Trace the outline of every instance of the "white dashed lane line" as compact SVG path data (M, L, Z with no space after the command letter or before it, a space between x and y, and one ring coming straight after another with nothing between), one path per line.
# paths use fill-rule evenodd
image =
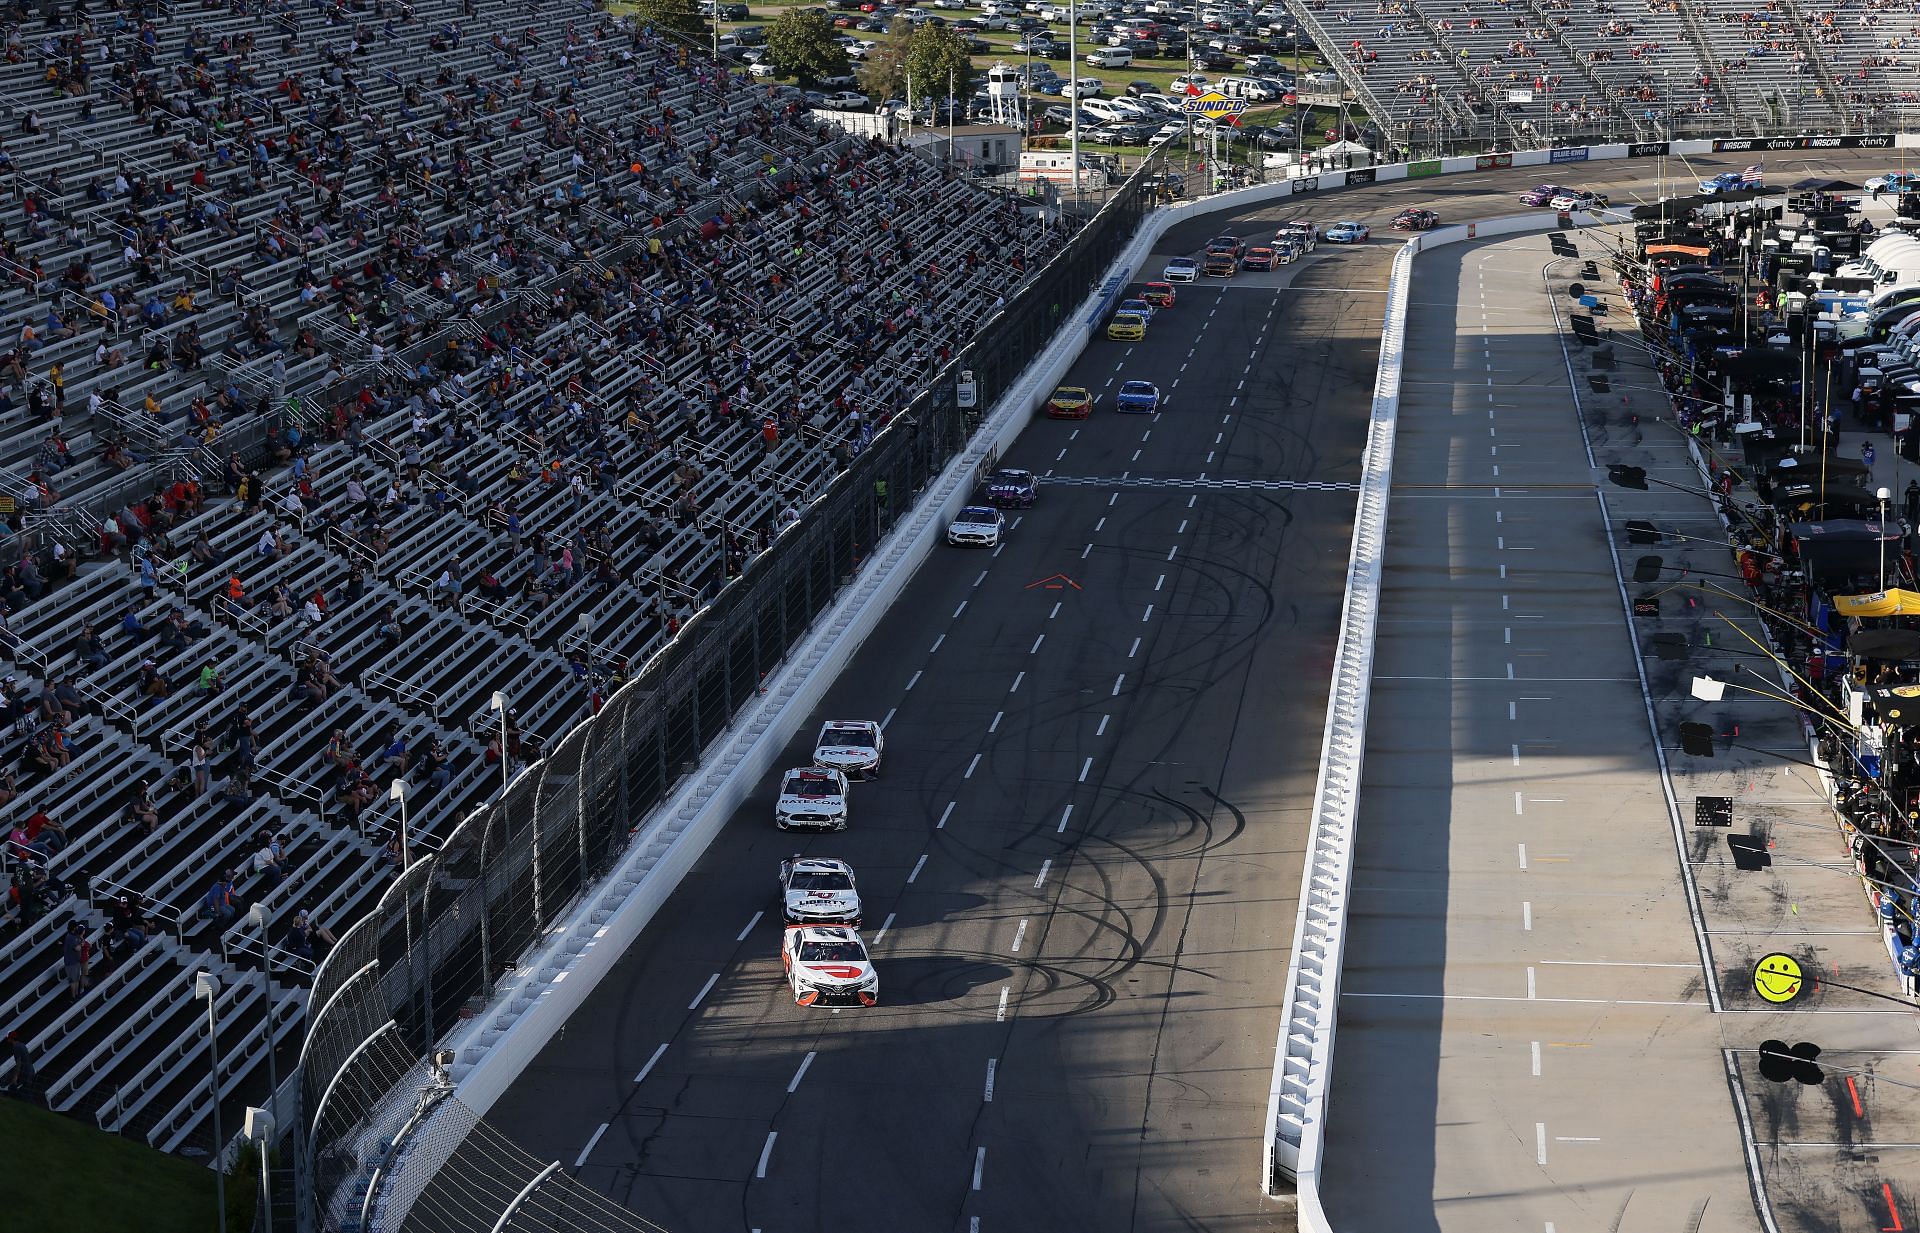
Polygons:
M1011 947L1011 953L1019 953L1022 947L1028 926L1027 918L1022 918L1018 923Z
M636 1075L634 1079L635 1085L643 1082L662 1056L668 1047L667 1043L661 1043L656 1049L644 1066Z
M950 801L941 815L936 825L936 829L944 829L949 818L957 806L957 802ZM916 876L920 866L916 866L915 872ZM924 857L920 863L924 864ZM912 877L907 880L911 881Z
M809 1051L804 1056L786 1089L789 1095L796 1092L804 1076L814 1060L816 1055L815 1051Z
M688 1006L689 1011L696 1010L707 995L717 983L720 977L720 973L714 973L705 983Z
M1103 736L1110 720L1110 715L1103 714L1095 734L1097 736Z
M1004 716L1004 711L996 711L987 731L991 734L996 732L998 727Z
M918 859L912 870L905 881L909 884L914 883L928 860L928 854L923 853Z
M583 1167L594 1148L609 1128L610 1123L602 1123L594 1132L587 1142L577 1158L575 1164L575 1169Z
M778 1134L778 1131L770 1131L765 1142L756 1167L755 1175L759 1180L766 1177L769 1160Z
M1051 862L1051 858L1046 858L1043 862L1034 882L1034 889L1038 890L1042 888L1050 870Z
M1062 833L1065 831L1073 810L1073 806L1069 804L1064 807L1059 823L1056 828L1056 833Z
M966 770L963 775L963 778L970 779L973 775L979 764L983 755L979 754L975 754L971 760Z
M765 910L755 912L746 925L736 936L736 941L744 941L762 918Z

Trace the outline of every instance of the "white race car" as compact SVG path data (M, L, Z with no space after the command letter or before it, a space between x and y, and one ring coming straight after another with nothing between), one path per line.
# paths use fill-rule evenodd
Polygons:
M999 509L988 506L967 506L959 511L947 529L947 543L954 546L967 545L993 547L999 545L1005 525L1005 516Z
M861 905L852 868L846 862L831 858L810 858L797 855L780 862L779 880L785 924L837 924L857 928L861 925Z
M864 720L860 721L825 721L816 742L813 759L817 765L866 778L878 777L884 746L884 739L878 722Z
M1164 269L1162 277L1164 281L1191 283L1197 281L1200 265L1196 259L1189 257L1176 257L1169 260Z
M791 925L785 929L782 954L784 969L796 1003L803 1006L830 1004L873 1006L879 1001L879 981L868 952L857 930L843 926Z
M841 771L830 767L817 766L789 770L784 774L776 804L776 825L778 829L843 830L847 824L847 778Z

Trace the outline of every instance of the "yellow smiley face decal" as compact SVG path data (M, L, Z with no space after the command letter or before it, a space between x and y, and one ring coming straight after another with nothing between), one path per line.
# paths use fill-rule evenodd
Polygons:
M1763 957L1756 963L1752 975L1753 988L1763 1000L1776 1005L1784 1005L1796 999L1804 989L1802 967L1792 956L1780 953L1773 953Z

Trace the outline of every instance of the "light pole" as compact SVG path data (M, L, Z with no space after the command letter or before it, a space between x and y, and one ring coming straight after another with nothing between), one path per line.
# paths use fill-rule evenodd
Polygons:
M389 798L399 804L398 853L400 871L403 875L408 865L408 817L407 806L408 790L406 780L396 778L390 785Z
M248 919L259 929L261 946L261 974L267 1010L265 1018L265 1038L270 1080L270 1105L277 1111L278 1076L274 1029L275 1002L271 985L269 947L268 913L264 903L256 902L248 909Z
M256 1145L260 1159L260 1212L264 1215L263 1233L274 1233L273 1212L270 1183L269 1154L276 1124L271 1111L251 1106L246 1110L243 1134Z
M1890 488L1880 486L1875 493L1879 508L1879 526L1876 530L1876 541L1879 559L1879 590L1883 593L1886 589L1885 532L1887 502L1891 495Z
M208 1009L208 1043L210 1063L210 1087L214 1140L214 1170L216 1187L217 1233L227 1233L224 1182L224 1152L225 1146L220 1107L220 1094L218 1084L220 1064L217 1030L217 1000L220 984L216 976L201 970L194 977L194 997L205 999Z
M1079 113L1080 95L1077 49L1077 12L1075 0L1068 0L1069 50L1069 68L1068 81L1070 96L1069 105L1072 116L1072 122L1069 127L1070 149L1073 178L1074 208L1077 214L1079 209L1082 186L1080 163L1080 136Z
M507 789L511 776L508 743L508 707L505 694L501 691L494 691L491 696L489 707L498 714L500 725L500 759L502 770L502 800L503 806Z

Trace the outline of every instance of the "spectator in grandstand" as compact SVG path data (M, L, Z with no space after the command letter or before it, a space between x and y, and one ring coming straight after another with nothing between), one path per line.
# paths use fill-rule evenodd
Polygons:
M86 934L85 926L79 921L70 921L62 940L63 976L67 983L69 997L77 1000L89 985L93 946Z
M238 870L224 872L216 876L201 905L200 914L202 919L210 920L222 927L234 919L239 911L235 882L238 875Z
M312 920L308 911L303 908L297 911L284 936L282 944L285 949L310 962L318 963L322 947L332 947L336 940L330 931Z
M264 832L252 858L252 868L255 876L264 882L263 894L277 887L285 879L284 852L284 837L278 843L266 837Z
M131 798L123 810L123 822L129 826L137 829L144 835L151 835L159 826L160 820L157 808L151 797L149 784L142 782L135 789Z
M34 1088L36 1075L31 1048L18 1030L8 1032L5 1041L5 1058L13 1064L5 1090L9 1095L20 1096L30 1093Z
M190 764L192 772L194 791L197 796L206 795L210 789L210 752L204 740L195 740L190 753Z

